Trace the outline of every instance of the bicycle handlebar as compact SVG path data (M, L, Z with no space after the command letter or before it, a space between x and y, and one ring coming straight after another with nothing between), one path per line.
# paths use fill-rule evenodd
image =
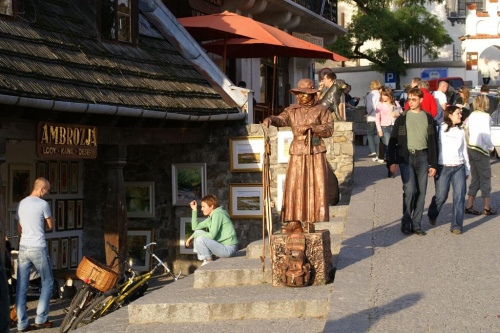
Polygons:
M144 250L145 248L147 250L150 246L155 245L157 244L154 242L152 242L144 246Z
M152 252L151 252L149 248L153 245L157 245L156 244L155 242L150 242L152 243L147 244L143 247L148 253L158 261L158 266L162 265L168 273L170 273L176 282L180 276L182 272L180 270L178 275L175 275L162 260L159 259L157 255ZM107 245L114 251L119 259L119 254L117 248L108 241L106 241ZM122 261L126 263L127 262L122 260Z

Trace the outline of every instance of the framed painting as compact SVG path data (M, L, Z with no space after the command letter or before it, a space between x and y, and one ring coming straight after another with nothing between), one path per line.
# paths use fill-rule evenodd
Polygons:
M77 267L79 263L79 237L71 237L69 247L70 245L69 267L72 268L77 268Z
M37 161L36 164L36 178L42 177L48 179L47 174L47 162L45 161Z
M125 182L125 198L126 202L127 216L131 218L147 218L154 217L155 198L154 189L154 182Z
M51 257L50 255L52 267L54 269L58 269L59 267L59 239L51 239Z
M69 163L66 161L61 161L59 166L60 168L59 173L60 177L59 179L60 189L60 193L63 194L67 194L68 192L69 184L69 178L68 180L69 174Z
M32 165L28 164L9 164L9 182L10 196L9 207L12 208L16 206L21 200L30 195L32 188L34 180L33 178Z
M79 199L81 200L76 200L76 212L75 217L76 221L75 221L77 230L78 229L82 229L83 227L83 200Z
M60 254L59 259L60 257L60 263L59 268L64 269L68 269L69 261L69 242L68 238L61 238L60 241Z
M70 191L73 195L74 194L78 193L79 185L79 166L78 162L71 162L70 167L70 174L69 179Z
M263 137L237 137L233 138L230 138L230 145L229 149L230 153L230 172L257 172L262 170L263 156L265 150Z
M66 229L75 229L75 200L69 200L67 201L66 202Z
M286 175L284 174L278 174L277 177L277 198L276 207L277 211L281 211L283 199L283 196L285 184Z
M183 254L194 254L198 252L193 249L193 243L189 248L185 246L187 240L194 232L192 229L191 217L182 217L180 221L180 237L179 241L180 247L180 253ZM198 219L199 223L200 222L204 220L206 218L200 217Z
M279 131L278 134L278 142L277 146L278 156L278 163L288 163L290 158L289 151L291 143L293 140L293 135L292 131Z
M263 193L262 184L230 184L229 199L229 213L231 218L240 218L257 219L262 217L263 213Z
M56 218L55 216L56 222L56 230L60 231L65 229L65 202L64 200L56 200Z
M45 200L48 202L53 220L53 224L54 222L54 213L53 206L52 202L54 202L50 199ZM53 230L54 226L51 227L53 228L48 228L47 224L45 224L45 231L46 233L54 231Z
M58 193L59 175L59 165L58 161L49 161L49 170L48 179L50 183L51 187L50 192L52 194L56 194Z
M174 206L188 206L191 201L196 200L198 203L204 195L205 196L207 192L206 185L206 163L187 163L185 164L172 164L172 198Z
M132 268L132 269L140 271L148 271L151 267L151 257L147 251L143 247L149 243L153 242L153 229L128 229L127 233L127 237L128 255Z

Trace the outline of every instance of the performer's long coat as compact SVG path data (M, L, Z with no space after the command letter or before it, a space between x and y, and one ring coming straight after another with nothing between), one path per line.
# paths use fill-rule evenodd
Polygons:
M286 176L281 215L282 222L294 221L309 222L316 222L329 221L328 210L328 166L326 160L326 149L323 139L333 135L334 125L331 113L324 105L306 106L292 104L277 116L270 116L271 125L280 127L287 126L291 127L294 137L289 150L290 158ZM312 136L307 135L307 128L311 128Z

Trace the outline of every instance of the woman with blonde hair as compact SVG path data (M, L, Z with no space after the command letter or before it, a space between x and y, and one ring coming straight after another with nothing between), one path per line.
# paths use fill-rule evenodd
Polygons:
M365 104L365 110L367 117L367 126L366 130L368 143L370 151L369 157L373 157L373 161L378 161L377 154L378 150L379 138L377 131L376 122L376 109L378 102L379 104L380 96L379 90L382 86L378 80L372 80L370 86L370 92L367 94Z
M493 215L497 212L490 207L491 179L490 153L494 148L491 139L491 116L485 111L489 109L489 100L486 95L480 94L475 97L473 101L473 106L474 110L470 115L464 125L465 129L468 134L468 152L471 171L471 182L469 186L468 195L465 211L466 214L481 215L481 212L474 209L473 205L477 193L480 189L484 204L483 215Z

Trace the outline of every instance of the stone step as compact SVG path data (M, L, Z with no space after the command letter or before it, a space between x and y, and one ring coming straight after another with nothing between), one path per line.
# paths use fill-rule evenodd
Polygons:
M246 252L246 258L249 259L260 259L262 255L263 240L257 240L247 245ZM266 247L265 257L268 258L270 257L270 251L269 240L266 236L265 243L265 249Z
M174 323L183 323L210 322L218 320L278 319L289 318L321 318L327 315L333 284L300 288L273 287L269 284L248 286L193 289L194 276L189 276L170 284L131 303L128 307L129 324Z
M262 268L262 262L260 258L245 258L246 250L239 250L235 257L229 258L221 258L199 269L194 272L194 288L226 287L230 286L259 285L265 283L271 283L271 272L270 259L268 256L265 261L265 269L263 273Z
M144 324L132 324L128 326L126 332L131 333L156 332L182 333L191 332L215 333L228 332L236 333L259 332L311 332L309 333L323 332L326 320L323 318L288 318L286 319L269 319L265 320L261 319L245 320L231 320L196 323L166 323Z

